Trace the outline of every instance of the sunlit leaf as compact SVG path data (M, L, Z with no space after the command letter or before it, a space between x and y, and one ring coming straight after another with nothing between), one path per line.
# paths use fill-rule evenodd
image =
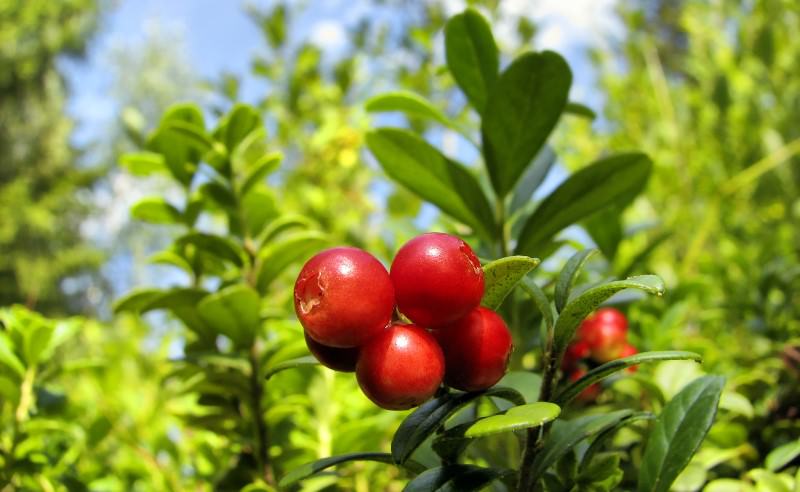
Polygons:
M483 298L481 302L483 306L493 310L497 310L508 295L516 286L524 276L538 266L539 260L535 258L531 258L523 256L512 256L499 259L491 262L483 266L485 281L485 288Z

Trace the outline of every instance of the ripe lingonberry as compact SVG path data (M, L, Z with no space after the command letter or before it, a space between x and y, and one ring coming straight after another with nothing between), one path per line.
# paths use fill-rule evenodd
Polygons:
M321 252L309 260L301 270L294 287L294 305L298 318L310 337L322 344L330 347L345 348L358 347L389 325L394 308L394 289L386 269L375 257L360 249L349 247L336 247Z
M583 321L580 327L578 337L589 345L592 358L596 361L601 363L610 361L618 358L626 342L627 332L627 321L623 313L613 308L601 308L594 314Z
M311 338L307 333L304 333L305 341L309 350L322 365L334 370L344 372L354 372L356 367L359 351L358 347L352 348L339 348L327 346L320 343Z
M561 367L563 371L568 372L576 368L577 368L579 362L589 357L591 353L590 345L584 340L577 340L569 345L566 350L562 360Z
M461 238L441 233L426 233L411 240L400 248L391 266L390 275L394 286L399 310L413 322L428 328L434 328L458 320L479 305L484 291L484 275L479 260L471 248Z
M445 383L454 388L466 391L476 391L488 388L497 383L505 373L513 347L511 334L502 318L492 310L482 307L478 307L469 312L466 316L434 331L445 357Z
M392 410L402 410L416 406L432 397L442 382L445 366L443 354L434 337L424 329L414 325L393 324L361 347L356 370L356 376L361 389L368 398L381 408Z

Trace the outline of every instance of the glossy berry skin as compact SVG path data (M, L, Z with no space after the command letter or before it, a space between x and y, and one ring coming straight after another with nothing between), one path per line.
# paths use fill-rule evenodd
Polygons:
M442 382L445 368L444 356L434 337L424 329L414 325L394 324L372 339L361 348L356 369L357 380L364 394L379 407L390 410L404 410L419 405L433 396Z
M569 345L566 350L562 360L561 367L563 371L568 372L578 367L579 362L590 357L591 351L589 344L584 340L577 340Z
M297 317L311 338L327 347L350 348L359 346L384 329L390 323L394 308L394 289L386 269L375 257L360 249L349 247L336 247L318 253L306 263L299 274L294 287L294 303Z
M584 320L579 329L579 339L584 341L589 345L592 358L597 362L604 363L618 358L626 342L628 325L624 315L619 311L613 308L600 308L596 313Z
M496 384L505 374L510 356L513 349L511 334L503 319L492 310L478 306L464 317L433 332L444 354L446 367L444 380L447 385L463 391L476 391L486 389Z
M441 233L426 233L411 240L400 248L391 266L390 276L394 286L399 310L414 323L427 328L435 328L458 320L479 305L484 292L484 274L479 261L472 249L461 238Z
M355 372L359 351L358 347L350 348L341 348L331 347L321 344L313 339L306 333L304 333L305 341L309 350L316 359L324 366L337 371L344 372Z
M619 358L628 357L637 354L638 350L632 345L627 342L622 349L620 353ZM638 370L638 366L633 366L627 367L626 371L632 373L636 372Z
M598 383L594 383L583 390L576 398L579 401L586 403L594 402L601 393L602 389ZM570 383L576 381L586 375L587 370L583 368L579 368L570 373L569 378Z

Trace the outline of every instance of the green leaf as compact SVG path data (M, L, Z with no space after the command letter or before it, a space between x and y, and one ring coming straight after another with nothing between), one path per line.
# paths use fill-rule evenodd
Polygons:
M499 197L504 197L512 189L533 159L538 154L557 122L565 106L572 78L569 67L562 57L552 52L547 51L540 53L529 53L520 56L501 74L490 95L482 123L483 146L487 169L493 186Z
M192 276L194 272L192 267L186 259L173 251L166 250L164 251L158 252L150 256L147 260L149 263L171 265L181 269Z
M471 104L479 114L483 114L490 94L498 76L499 64L498 50L488 23L478 12L472 9L467 9L462 13L450 18L445 26L445 50L447 66L453 77Z
M116 300L113 306L113 313L118 314L124 312L128 312L139 313L145 311L147 306L151 304L156 299L163 295L164 291L160 289L150 288L136 289Z
M160 125L147 140L145 149L162 155L167 166L174 178L187 188L190 184L202 154L195 146L187 144L186 139L166 127L175 122L182 122L195 128L200 132L204 131L203 115L199 107L193 104L178 104L171 107L165 112Z
M565 406L577 396L586 388L595 383L615 373L635 365L646 363L658 362L668 360L692 360L698 362L702 362L702 357L698 354L692 352L678 351L656 351L652 352L643 352L627 357L614 360L593 369L582 377L565 388L556 396L555 400L560 406Z
M608 428L598 435L591 443L584 454L582 460L582 467L590 463L594 456L602 447L604 442L609 439L618 431L624 427L636 422L655 420L656 416L649 412L636 412L621 420L611 427Z
M368 133L366 137L367 145L383 169L390 177L422 198L434 204L447 214L469 226L486 239L492 238L496 228L493 214L486 197L476 179L465 167L449 159L421 138L410 131L399 129L383 128Z
M10 369L18 376L22 378L25 372L25 368L22 362L15 353L14 349L14 345L12 341L5 332L0 331L0 363L9 369Z
M658 417L647 441L640 470L637 491L642 492L666 492L697 450L714 421L720 396L724 385L724 378L716 376L704 376L689 384L667 403Z
M724 479L716 479L709 482L706 485L703 489L703 492L756 492L756 489L748 482L742 480L730 479L726 478Z
M800 455L800 439L799 439L772 450L767 456L765 462L766 468L771 471L777 471L784 467Z
M181 213L176 207L166 202L163 198L157 197L149 197L141 200L132 206L131 211L132 217L147 222L157 224L175 224L181 222Z
M391 444L392 455L397 463L404 463L426 438L441 427L450 416L467 404L481 397L493 397L505 399L519 405L525 404L524 398L515 390L496 386L485 391L468 393L450 393L434 398L423 404L403 420L395 434Z
M561 312L568 300L574 282L587 260L598 251L594 249L585 249L574 254L567 262L561 271L559 275L556 283L554 295L555 305L558 312Z
M444 460L455 461L458 457L475 438L496 434L511 432L540 426L557 418L560 413L560 407L552 403L546 402L537 402L524 405L511 407L506 412L490 416L458 425L438 435L433 443L433 448Z
M175 134L180 137L184 144L203 153L207 152L215 147L215 142L210 136L205 133L204 129L192 123L177 120L175 121L170 121L164 124L163 128Z
M198 303L197 310L201 318L215 331L226 336L239 346L247 346L254 338L260 326L260 298L257 292L248 286L239 284L229 287L208 296Z
M521 177L514 190L509 208L509 213L514 213L522 208L531 201L535 192L544 181L552 167L556 161L556 154L549 145L545 145L525 171Z
M396 111L405 113L410 115L435 121L449 127L453 127L453 120L449 118L442 112L428 101L417 94L409 91L402 90L381 94L370 99L366 102L365 107L368 112L392 112Z
M224 140L225 146L231 154L234 152L239 144L250 134L261 126L261 119L257 111L252 107L245 104L237 103L231 110L229 114L225 125ZM266 138L265 132L261 138Z
M263 182L267 176L278 168L283 157L281 153L272 153L264 155L249 167L249 169L239 189L239 193L243 196L248 194L251 189L257 184Z
M534 269L541 262L537 259L524 256L512 256L499 259L484 265L485 287L483 298L481 303L483 306L493 310L497 310L508 295L516 286L524 276Z
M395 464L391 455L387 453L365 452L359 453L351 453L322 459L306 464L294 469L280 480L278 485L282 490L321 471L336 465L352 461L372 461L390 464ZM421 465L413 461L408 461L403 465L405 469L412 473L421 473L424 469Z
M312 221L303 215L295 214L284 214L274 220L264 229L256 240L257 244L268 244L285 232L294 229L308 229L314 226Z
M136 153L130 153L123 155L120 159L120 164L128 170L132 174L138 176L147 176L161 172L168 172L164 156L160 154L152 152L140 152Z
M531 279L527 278L523 278L521 286L522 288L528 295L531 298L544 319L548 334L553 331L555 322L555 314L549 300L546 295L538 285Z
M265 295L270 285L287 267L296 262L306 260L314 253L329 244L329 237L317 231L301 231L268 244L259 254L257 262L258 266L256 277L256 287L261 294Z
M226 237L205 233L194 232L183 235L175 241L180 246L191 245L204 252L215 256L221 260L230 262L239 267L244 265L243 255L245 254L240 246Z
M517 254L536 255L562 229L587 217L607 206L628 201L642 190L647 181L652 168L652 163L646 155L638 153L616 155L599 160L572 175L545 199L527 220L520 233L516 250Z
M453 464L426 470L407 484L402 492L465 492L481 490L494 480L504 477L511 472L488 468L483 468L473 465Z
M557 418L561 411L558 405L548 402L536 402L524 405L512 407L504 414L487 417L472 424L464 432L464 437L473 438L540 426Z
M583 104L570 101L566 104L564 112L568 113L586 118L593 121L596 117L596 113L592 109L587 106Z
M628 409L604 414L584 416L570 421L559 420L554 423L549 435L542 448L537 454L528 477L524 477L530 483L534 483L553 465L576 445L587 438L600 433L607 429L612 427L622 420L634 413Z
M586 317L606 300L618 292L627 289L638 289L651 294L662 296L664 291L664 282L656 275L643 275L629 278L625 280L614 281L589 289L567 304L562 311L555 324L554 332L555 340L554 346L557 353L561 354L572 339L578 326Z
M615 258L619 245L623 238L624 234L622 223L622 208L616 204L603 209L598 212L593 214L581 223L583 227L607 259L612 263Z
M271 367L266 368L265 377L267 379L282 371L295 368L316 365L320 365L319 361L312 355L308 355L280 362Z

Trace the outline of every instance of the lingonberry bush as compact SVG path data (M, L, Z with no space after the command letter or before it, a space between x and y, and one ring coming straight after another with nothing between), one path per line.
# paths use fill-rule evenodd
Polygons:
M418 237L399 250L390 271L399 315L408 318L415 325L392 324L358 348L357 375L369 397L386 408L406 408L434 395L406 417L393 437L390 453L349 453L309 463L284 476L279 483L285 488L335 465L354 460L380 461L406 469L411 478L405 490L476 490L489 486L522 491L614 490L667 491L698 448L712 424L724 383L721 377L704 376L687 385L669 401L643 411L633 408L580 412L574 408L591 403L601 391L599 383L639 364L679 359L700 361L697 353L670 351L637 353L626 341L627 321L623 314L600 306L620 291L635 290L662 296L665 284L655 275L642 275L585 286L575 285L592 250L577 251L553 277L541 285L531 272L566 243L556 237L567 226L586 222L607 209L624 209L644 189L652 164L643 153L608 155L582 168L539 201L532 198L556 160L546 141L564 113L591 118L591 110L567 100L572 76L565 60L554 52L522 53L500 71L500 58L489 24L473 9L449 19L444 35L447 68L479 120L477 129L455 125L436 105L413 93L399 91L374 97L366 105L373 112L398 112L448 128L478 149L482 166L466 166L429 143L423 135L401 128L378 128L366 135L368 148L388 176L466 228L457 229L472 242L483 263L480 289L471 279L474 259L463 253L458 237L435 236L437 247L429 249L430 235ZM512 370L495 385L496 366L484 363L480 350L470 362L470 338L490 329L491 342L481 340L479 346L493 351L507 321L521 358L530 353L537 362L531 371ZM399 348L416 344L424 347L426 363L414 364L415 356ZM621 449L611 444L624 431L638 436ZM428 384L441 378L445 381L435 394ZM405 393L395 400L397 380ZM476 291L482 308L475 312Z

